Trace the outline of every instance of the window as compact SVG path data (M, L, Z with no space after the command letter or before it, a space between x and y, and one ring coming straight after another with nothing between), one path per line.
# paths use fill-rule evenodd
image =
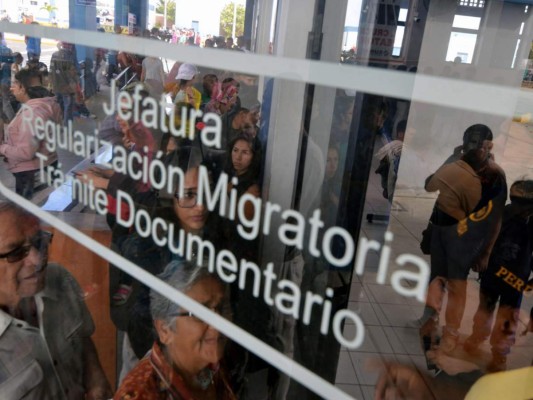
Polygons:
M478 8L483 8L485 5L485 1L483 0L459 0L458 3L460 6Z
M319 1L315 10L287 1L239 2L227 7L211 0L175 1L177 12L170 32L144 28L161 26L162 17L131 1L126 10L119 2L98 0L98 7L118 9L96 14L105 33L96 31L93 0L71 2L71 11L56 0L57 28L42 24L6 23L5 40L9 51L2 61L13 70L34 60L31 55L40 37L40 59L50 74L22 68L10 87L24 109L18 113L12 99L3 99L6 134L0 147L0 194L43 221L39 229L34 218L0 204L0 363L7 372L29 364L42 369L42 382L18 383L32 374L16 375L17 386L50 392L48 398L84 397L89 369L79 368L92 340L102 367L92 363L107 399L131 391L165 390L166 377L177 393L185 387L217 398L231 398L230 390L248 398L340 400L373 397L387 360L393 371L401 365L417 393L403 393L404 397L461 399L467 390L473 399L487 381L532 371L533 325L530 321L530 226L525 222L533 193L530 91L518 86L522 77L531 82L530 14L523 5L507 1L485 8L485 2ZM494 242L482 279L473 269ZM22 164L21 141L39 145ZM530 393L531 379L513 384L519 393ZM138 380L132 370L150 369L149 380ZM22 2L5 10L13 21ZM432 220L429 249L421 243ZM484 303L512 303L495 311ZM488 234L503 223L496 241ZM491 339L484 340L492 316ZM443 194L458 201L449 206ZM186 362L192 372L181 375ZM14 271L19 287L12 289ZM485 377L471 382L465 376Z

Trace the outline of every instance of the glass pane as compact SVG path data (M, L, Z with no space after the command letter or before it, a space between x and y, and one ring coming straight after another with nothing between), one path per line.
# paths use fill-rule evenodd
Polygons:
M404 397L438 398L488 398L480 390L493 386L529 394L533 337L530 319L531 203L533 196L533 141L531 137L531 41L520 39L520 30L531 32L531 18L522 5L508 2L490 3L474 35L455 31L454 20L461 2L430 2L424 7L407 2L320 1L306 8L297 2L240 1L232 5L177 1L164 30L151 29L164 22L161 3L54 2L47 17L39 4L11 2L4 14L16 21L38 19L39 24L3 23L5 45L0 48L2 107L0 193L41 220L40 230L36 219L5 203L0 204L0 361L7 373L0 375L0 398L26 397L79 399L100 392L102 398L127 398L127 394L233 399L319 399L382 398L388 370L415 386ZM486 2L465 2L478 9ZM510 377L519 383L498 383Z

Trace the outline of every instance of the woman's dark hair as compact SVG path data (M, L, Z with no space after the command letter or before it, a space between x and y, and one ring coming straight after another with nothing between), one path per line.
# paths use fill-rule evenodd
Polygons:
M204 164L202 155L200 149L196 147L189 145L183 145L168 155L167 162L171 165L175 166L179 168L185 173L189 170L200 166Z
M184 175L190 170L201 166L202 165L209 167L204 162L202 154L199 148L189 145L179 145L177 149L166 155L161 159L166 167L177 167L183 171ZM167 220L172 220L175 218L172 201L177 188L178 182L173 182L171 193L166 190L168 189L163 189L158 192L159 205L160 207L158 211L159 216ZM156 175L156 180L160 180L160 177Z
M15 76L15 80L18 81L25 90L27 94L30 99L49 97L53 96L48 90L41 85L41 76L39 72L34 69L21 69Z
M240 134L229 143L226 159L226 165L224 169L224 172L231 176L235 176L235 172L233 168L232 155L232 151L235 144L239 141L244 141L248 143L253 154L251 163L247 171L242 175L238 177L239 182L236 188L239 196L245 192L251 185L258 182L262 160L262 149L260 141L258 139L246 134Z
M201 166L206 168L210 176L213 172L210 164L205 162L201 149L193 145L185 145L181 144L177 149L166 156L163 161L166 166L178 167L183 171L184 175L189 171L193 169ZM166 220L171 221L180 225L181 223L178 219L174 209L173 201L178 182L176 181L171 193L163 192L159 191L159 207L157 211L157 216ZM220 217L217 212L210 212L207 219L204 230L203 239L209 241L217 248L222 248L222 243L219 228L221 226ZM169 256L171 254L166 254L165 257Z

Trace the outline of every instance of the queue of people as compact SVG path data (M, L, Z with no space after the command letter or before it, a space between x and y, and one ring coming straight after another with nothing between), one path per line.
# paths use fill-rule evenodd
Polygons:
M28 58L25 66L23 56L18 52L13 53L6 45L0 46L0 87L2 95L2 108L0 126L1 135L0 154L15 178L16 193L28 199L32 199L36 183L36 176L39 172L40 161L35 154L40 153L47 158L44 164L46 170L51 166L55 168L58 162L57 152L46 149L44 140L37 139L32 133L32 128L25 121L30 115L67 126L76 116L95 117L85 106L85 97L80 86L80 72L75 52L75 46L65 42L58 42L58 50L51 55L50 69L40 60L41 52L40 38L25 37Z
M117 145L148 163L158 156L167 165L177 167L184 173L183 192L159 193L149 185L119 172L93 167L77 175L105 192L110 205L107 220L112 233L111 248L216 313L252 330L256 336L267 336L272 324L268 310L253 294L223 283L208 270L197 252L186 259L156 245L151 237L142 237L135 231L117 223L117 190L128 193L136 204L151 215L173 222L181 231L176 241L187 241L192 235L210 240L217 249L230 249L237 257L253 261L259 258L259 243L243 240L236 228L239 221L224 220L198 202L199 167L208 168L214 180L224 171L232 180L227 191L260 199L264 146L259 139L260 107L242 102L239 81L233 77L209 72L199 83L200 70L190 63L178 63L173 75L165 77L160 59L116 55L121 68L140 65L139 79L122 89L133 93L137 87L143 99L166 91L176 109L188 108L213 112L222 118L223 147L217 152L207 150L187 132L185 140L146 127L141 123L115 116ZM517 333L517 315L524 291L530 286L533 232L529 219L533 212L533 182L526 179L514 182L510 188L511 203L506 206L508 191L504 173L492 155L492 133L486 125L476 123L465 131L461 148L426 181L426 191L439 192L431 218L429 246L431 272L425 312L421 320L420 339L430 367L441 370L441 356L457 356L459 347L475 359L482 343L490 337L491 359L486 368L487 372L503 371ZM206 322L116 268L110 268L111 317L123 336L121 379L114 399L212 399L255 398L248 377L263 369L265 385L279 378L272 367L256 361L251 353L227 340ZM57 346L62 334L53 332L21 345L31 350L22 361L9 344L0 355L16 363L32 363L42 380L28 380L30 398L108 398L112 394L89 337L94 328L91 317L76 294L80 291L74 279L62 268L46 262L46 246L50 240L31 217L11 204L0 205L0 246L4 246L0 259L7 267L0 317L23 321L22 326L11 326L17 338L25 328L34 336L46 330L47 295L65 280L72 285L50 297L66 299L63 305L74 311L68 315L79 319L80 337L75 336L74 354L43 353L41 346ZM19 102L44 119L68 124L72 120L79 75L74 65L73 48L64 42L52 61L54 72L49 76L54 93L44 88L42 73L32 68L15 71L10 90ZM31 199L36 166L35 151L45 152L44 143L35 141L21 126L24 110L17 112L6 127L1 151L16 179L16 192ZM404 119L397 124L394 142L388 132L386 104L380 104L368 117L368 136L381 135L389 144L383 153L389 163L385 197L392 201L405 129ZM341 144L330 142L317 199L326 223L336 225L340 193L339 162L345 155ZM401 386L402 395L408 398L411 389L425 393L409 368L389 364L377 392L385 398ZM480 300L469 337L463 341L461 327L466 303L467 279L470 269L481 273ZM328 267L321 259L305 271L303 281L311 287L320 286ZM300 340L301 352L320 346L304 334L310 329L302 326L294 341ZM12 398L22 398L18 383L11 386ZM252 219L254 208L244 209L245 218ZM49 153L50 166L57 162L57 154ZM414 385L404 388L404 378ZM51 367L55 374L41 373ZM30 290L24 285L34 282ZM444 327L439 325L443 313ZM300 357L310 359L311 353Z

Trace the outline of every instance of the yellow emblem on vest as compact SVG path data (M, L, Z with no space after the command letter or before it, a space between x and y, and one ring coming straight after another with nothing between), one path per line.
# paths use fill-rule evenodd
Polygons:
M458 222L457 227L457 233L459 237L465 234L468 230L467 218L464 219Z
M474 222L478 222L481 221L486 218L491 212L493 207L493 203L492 200L489 200L488 204L484 207L477 211L477 212L470 214L469 219Z

